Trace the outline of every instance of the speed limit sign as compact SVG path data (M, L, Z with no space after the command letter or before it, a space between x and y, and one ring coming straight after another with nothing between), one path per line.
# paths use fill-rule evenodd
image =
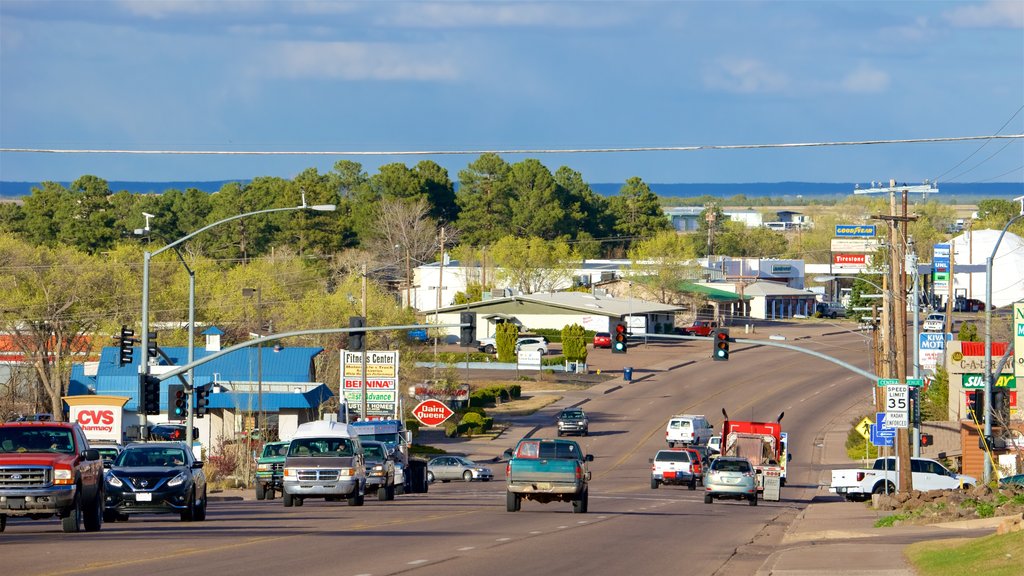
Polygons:
M888 426L894 428L905 428L909 426L909 387L905 384L891 384L886 386L886 414L885 421Z

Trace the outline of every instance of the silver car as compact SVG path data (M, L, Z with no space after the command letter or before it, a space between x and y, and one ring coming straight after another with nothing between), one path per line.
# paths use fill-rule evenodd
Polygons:
M705 490L704 503L711 504L715 498L747 500L751 506L757 506L757 490L756 471L749 461L745 458L723 456L713 460L704 475L703 480Z
M489 481L494 478L490 468L478 464L466 458L457 456L439 456L429 461L427 467L427 481L432 482L439 480L443 482L448 482L452 480L462 480L468 482L474 480Z

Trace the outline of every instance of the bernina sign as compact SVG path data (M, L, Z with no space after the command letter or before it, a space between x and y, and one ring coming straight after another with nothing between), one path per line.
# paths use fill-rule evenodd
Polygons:
M123 407L130 399L126 397L91 395L63 397L64 401L68 404L70 421L78 423L89 440L108 440L120 442L122 438L122 425Z

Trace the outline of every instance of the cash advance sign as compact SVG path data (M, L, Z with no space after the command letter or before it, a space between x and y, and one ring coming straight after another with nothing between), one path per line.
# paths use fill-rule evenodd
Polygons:
M397 413L398 399L399 351L368 351L366 361L366 383L367 417L380 417L395 418ZM341 390L350 410L361 413L363 400L362 353L342 350Z

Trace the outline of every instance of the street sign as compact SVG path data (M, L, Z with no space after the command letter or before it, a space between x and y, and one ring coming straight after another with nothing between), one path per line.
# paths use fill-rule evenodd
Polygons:
M887 387L891 385L895 385L899 384L899 379L882 378L877 380L877 387Z
M896 428L904 428L909 426L909 387L905 384L891 384L886 386L886 415L885 419L888 426Z
M870 438L870 427L873 425L870 419L865 416L855 428L856 431L863 436L866 440Z
M424 426L438 426L443 423L455 413L444 403L434 399L429 399L422 402L415 407L412 413Z
M878 412L876 415L876 421L874 425L877 433L880 436L890 436L894 437L896 434L896 428L890 426L886 418L886 413L882 412Z
M924 380L921 378L908 378L906 381L907 386L913 388L919 388L923 386Z
M952 333L920 333L918 346L919 356L919 360L921 368L935 369L941 360L944 354L946 342L952 340Z
M875 447L894 447L894 435L881 435L879 429L872 423L869 428L870 440Z

